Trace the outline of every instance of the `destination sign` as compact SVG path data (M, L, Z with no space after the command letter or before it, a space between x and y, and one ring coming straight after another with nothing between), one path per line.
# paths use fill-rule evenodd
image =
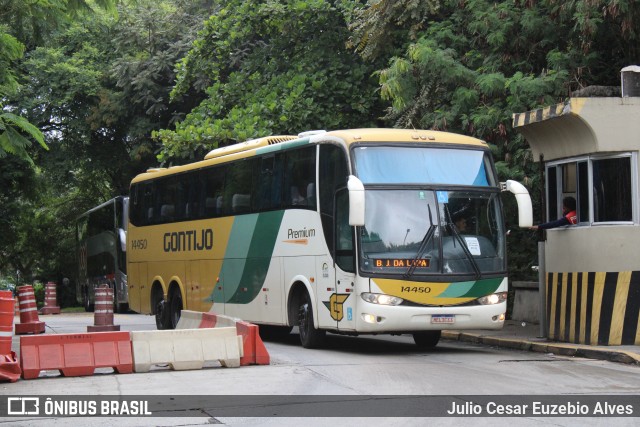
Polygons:
M378 268L408 268L414 266L417 268L429 268L430 264L430 259L412 259L402 258L398 259L394 258L378 258L373 260L374 266Z

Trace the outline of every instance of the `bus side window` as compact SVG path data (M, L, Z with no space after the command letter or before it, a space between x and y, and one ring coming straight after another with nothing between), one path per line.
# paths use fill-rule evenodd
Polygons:
M315 168L316 146L302 148L286 152L286 168L284 190L284 201L287 207L302 207L315 208ZM309 195L309 190L314 192L313 198Z
M231 163L226 169L225 182L222 203L223 214L236 214L249 213L251 209L252 168L252 164L250 159L244 159Z
M223 193L225 178L226 166L216 166L216 167L205 169L203 172L203 187L200 191L204 196L203 205L204 203L204 217L213 217L220 216L227 213L223 211L223 202L224 200Z
M253 212L258 212L271 210L280 208L281 204L281 193L282 163L283 155L279 153L276 155L270 155L253 160L254 164L252 202Z

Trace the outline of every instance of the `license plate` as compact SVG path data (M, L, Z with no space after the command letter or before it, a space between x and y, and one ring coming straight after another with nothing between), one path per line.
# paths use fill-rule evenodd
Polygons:
M455 322L455 315L432 315L431 319L431 323L434 324L454 324Z

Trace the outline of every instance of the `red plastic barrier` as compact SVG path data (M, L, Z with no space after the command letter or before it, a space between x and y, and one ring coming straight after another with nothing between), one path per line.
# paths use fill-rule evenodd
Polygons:
M238 321L236 324L236 329L239 335L243 336L244 355L241 359L241 365L257 364L258 365L266 365L270 364L270 357L262 340L259 335L259 328L257 325L242 321Z
M111 367L118 373L124 374L133 372L133 364L130 333L124 332L108 332L65 334L57 334L37 336L25 336L20 338L20 362L22 369L22 378L27 379L37 378L42 370L58 370L65 376L79 376L92 375L96 368Z
M33 286L28 285L18 287L18 296L20 308L20 323L15 324L15 334L18 335L30 333L43 333L45 330L45 323L40 321L39 321L35 297Z
M52 282L48 282L45 286L45 293L44 306L41 310L40 313L44 315L53 314L60 314L60 308L57 304L57 296L56 283Z
M202 318L200 322L199 328L213 328L217 326L236 326L237 334L243 336L243 348L244 354L239 363L243 366L254 364L263 365L270 365L270 356L262 340L259 335L259 326L223 315L218 315L211 313L202 313Z
M95 292L94 326L87 326L87 332L120 331L120 325L114 325L114 315L113 311L114 303L114 290L104 285L96 289Z
M12 345L13 331L14 307L15 301L11 291L0 291L0 382L10 381L15 382L19 379L21 372L15 353L11 349Z

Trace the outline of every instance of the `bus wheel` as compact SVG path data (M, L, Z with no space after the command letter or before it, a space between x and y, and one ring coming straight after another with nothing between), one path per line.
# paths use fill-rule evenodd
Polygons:
M88 291L85 291L83 298L84 308L86 312L93 312L94 310L94 305L90 303L89 294L88 296Z
M167 314L166 303L164 299L157 302L155 312L156 326L158 330L168 329L166 327L166 320Z
M181 312L183 308L183 304L181 294L179 288L174 287L171 292L169 299L169 310L167 314L167 329L175 329L181 316Z
M114 292L114 298L113 309L113 313L121 313L120 309L120 305L117 301L117 296L115 293L115 289Z
M425 331L417 332L413 333L414 342L419 348L424 349L431 348L435 347L438 343L440 339L441 335L441 331L439 330L437 331Z
M300 339L301 343L304 348L316 348L322 345L327 331L317 329L314 327L312 307L309 295L305 292L300 302L298 314L298 323Z

